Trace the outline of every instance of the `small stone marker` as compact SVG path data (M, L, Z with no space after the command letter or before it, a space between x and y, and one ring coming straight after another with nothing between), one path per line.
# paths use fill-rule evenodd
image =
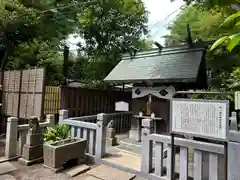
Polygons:
M91 169L91 167L83 164L84 165L80 165L72 168L65 171L66 174L72 177L73 177L86 172Z
M43 133L41 132L40 131L38 118L36 117L30 117L29 122L30 129L29 130L26 139L26 143L23 147L22 159L21 157L18 161L26 165L31 165L31 164L43 161Z
M115 127L114 122L112 119L107 126L107 140L106 145L109 146L113 146L117 145L117 140L115 134Z

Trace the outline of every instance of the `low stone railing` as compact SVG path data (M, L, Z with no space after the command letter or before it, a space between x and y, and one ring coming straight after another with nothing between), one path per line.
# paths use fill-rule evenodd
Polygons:
M105 114L105 115L107 119L107 125L112 119L114 122L114 126L116 133L125 133L129 131L131 127L132 112L119 112L115 113L111 113ZM90 116L73 117L69 118L72 120L86 122L93 123L97 123L97 115L88 115Z
M106 133L107 119L107 115L102 113L96 115L96 123L88 122L85 121L89 121L84 117L77 117L69 118L68 115L68 111L66 110L60 110L59 115L59 123L62 124L66 124L70 126L71 128L71 137L76 137L85 139L87 144L86 149L86 153L91 156L96 160L100 160L105 155L106 143ZM93 118L92 116L89 118Z
M203 179L208 178L212 180L217 180L221 179L219 173L218 169L220 169L224 172L220 166L219 168L219 159L223 156L224 152L224 146L217 144L203 142L187 139L179 138L175 138L174 142L176 146L180 146L179 169L179 179L187 180L190 175L194 179ZM171 178L171 137L166 135L153 134L153 120L149 119L142 119L142 140L141 163L141 171L144 175L153 179L159 179L170 180ZM209 166L208 177L204 177L203 168L206 164L203 160L203 156L207 154L209 157ZM163 173L163 161L164 157L163 150L164 144L167 144L166 177ZM189 159L189 149L193 150L194 161ZM188 171L189 167L189 163L193 163L193 173ZM153 143L155 147L155 155L153 159Z
M18 125L18 118L14 117L9 117L7 120L6 143L5 141L5 157L7 160L14 159L22 155L23 144L24 145L26 141L26 136L30 127L29 128L29 124ZM54 115L47 115L46 120L47 121L39 123L40 128L44 130L47 127L53 127L55 124L55 120Z

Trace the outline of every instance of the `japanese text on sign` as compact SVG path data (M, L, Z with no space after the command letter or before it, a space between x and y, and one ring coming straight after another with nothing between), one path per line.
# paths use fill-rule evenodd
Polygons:
M227 139L228 121L228 117L227 113L228 103L225 101L212 102L204 101L199 101L191 100L193 101L176 100L172 100L172 132L177 132L181 133L190 134L197 136L210 137L220 139Z

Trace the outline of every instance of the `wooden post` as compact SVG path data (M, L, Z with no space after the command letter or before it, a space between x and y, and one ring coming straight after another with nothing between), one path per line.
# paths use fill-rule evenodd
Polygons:
M63 124L64 119L67 119L68 117L68 110L60 110L59 113L59 124Z
M65 45L64 48L64 54L63 52L64 56L63 69L64 83L63 85L67 85L68 71L68 65L69 51L69 47Z
M5 153L5 158L8 159L15 158L17 155L17 145L18 129L18 118L14 117L9 117L7 120L7 129L6 136Z
M153 131L153 120L151 119L143 119L142 122L142 141L141 158L141 172L149 174L152 170L152 152L153 144L151 140L149 140L149 136Z
M101 113L97 115L97 123L96 140L96 154L95 152L96 159L100 159L104 157L106 150L106 133L107 119L107 115L103 113Z

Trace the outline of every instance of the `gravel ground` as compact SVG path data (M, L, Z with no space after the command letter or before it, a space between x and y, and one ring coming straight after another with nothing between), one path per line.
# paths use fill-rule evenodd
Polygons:
M65 174L61 173L55 173L49 169L45 168L44 168L42 164L38 164L30 166L22 166L17 163L18 162L13 162L13 165L17 167L18 169L9 173L9 175L11 175L17 179L15 180L68 180L71 178Z
M7 174L1 175L0 176L0 180L83 180L86 178L86 174L84 174L77 176L73 178L63 173L55 173L51 170L47 168L45 168L42 164L38 164L30 166L23 166L21 165L17 162L12 162L13 165L18 168L18 169L11 172ZM145 179L138 177L137 177L133 179L136 180L145 180ZM97 166L98 165L95 165L91 167L93 168Z

